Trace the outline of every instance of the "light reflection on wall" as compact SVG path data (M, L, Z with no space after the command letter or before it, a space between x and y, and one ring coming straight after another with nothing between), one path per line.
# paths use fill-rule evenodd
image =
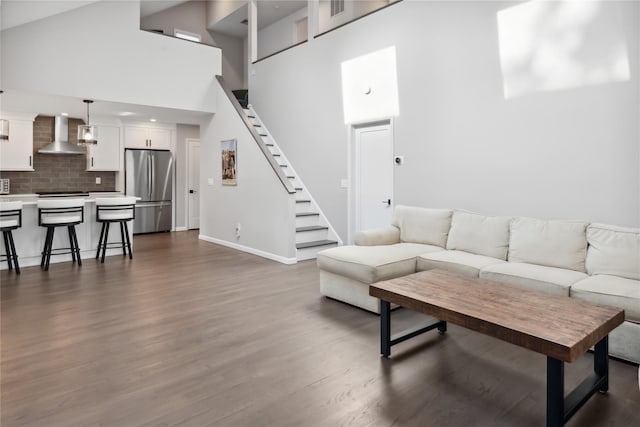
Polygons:
M344 114L345 124L358 123L391 117L399 115L399 108L395 45L342 63L342 85Z
M512 98L541 91L552 91L605 83L626 81L630 79L630 72L626 41L620 29L620 12L616 3L602 0L584 1L544 1L534 0L502 10L497 13L500 56L505 98Z

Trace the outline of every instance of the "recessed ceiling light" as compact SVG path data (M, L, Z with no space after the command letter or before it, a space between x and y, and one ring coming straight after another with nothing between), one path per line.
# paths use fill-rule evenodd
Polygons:
M122 112L117 114L120 116L132 116L136 114L132 112L131 112Z
M150 121L152 122L156 122L156 119L155 118L151 118Z
M62 113L61 114L61 115L66 117L70 115L69 114L65 112L64 112Z

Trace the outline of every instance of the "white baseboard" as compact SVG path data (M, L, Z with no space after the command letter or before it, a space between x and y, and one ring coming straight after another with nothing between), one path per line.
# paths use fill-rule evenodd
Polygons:
M188 231L188 228L186 227L175 227L174 231L178 232L183 231Z
M297 263L297 258L288 258L277 255L246 246L231 242L218 239L200 234L198 237L201 240L217 244L234 249L245 252L282 263L288 265Z

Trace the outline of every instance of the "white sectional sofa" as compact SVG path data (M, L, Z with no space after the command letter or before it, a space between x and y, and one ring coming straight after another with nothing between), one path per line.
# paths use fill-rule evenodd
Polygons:
M625 322L611 333L609 343L610 354L640 364L640 229L635 229L573 221L550 221L520 217L491 217L465 211L396 206L393 224L386 228L356 233L355 246L342 246L319 252L317 260L320 271L320 290L323 295L378 313L380 309L379 300L369 296L368 287L372 283L435 268L440 268L510 284L515 286L619 307L625 309Z

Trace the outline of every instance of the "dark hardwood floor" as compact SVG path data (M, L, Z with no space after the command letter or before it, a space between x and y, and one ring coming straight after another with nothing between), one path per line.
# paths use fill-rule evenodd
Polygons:
M195 231L134 237L134 259L112 256L102 264L87 259L80 268L69 263L53 264L47 273L36 267L24 268L21 276L1 271L1 427L24 426L544 426L546 357L450 324L446 336L431 333L394 347L391 360L379 358L378 316L320 296L315 260L288 266L198 240ZM610 393L593 397L567 425L574 426L640 426L640 396L637 366L614 360L610 364ZM566 366L567 388L573 388L591 367L591 353ZM401 328L415 320L415 314L403 309L392 314L394 325Z

